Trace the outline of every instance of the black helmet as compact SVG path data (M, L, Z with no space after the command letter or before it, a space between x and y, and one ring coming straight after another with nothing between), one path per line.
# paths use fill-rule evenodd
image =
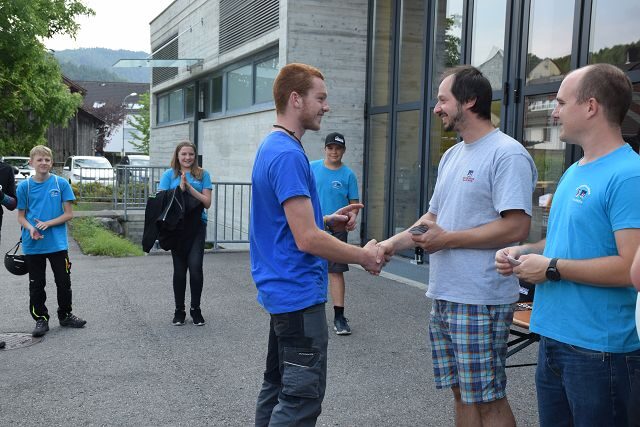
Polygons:
M19 241L14 247L5 254L4 260L4 264L7 270L11 273L15 275L24 275L28 273L28 269L24 255L18 255L17 252L19 248L21 241Z

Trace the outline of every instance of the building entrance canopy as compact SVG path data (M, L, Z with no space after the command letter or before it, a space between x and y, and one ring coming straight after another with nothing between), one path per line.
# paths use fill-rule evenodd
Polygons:
M202 63L204 59L119 59L112 67L136 67L141 68L170 67L190 67Z

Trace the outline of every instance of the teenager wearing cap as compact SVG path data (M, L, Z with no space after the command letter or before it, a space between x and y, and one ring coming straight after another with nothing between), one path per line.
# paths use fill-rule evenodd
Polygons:
M315 178L323 215L329 215L345 205L359 203L359 195L356 177L352 170L343 163L342 159L346 150L345 138L342 134L334 132L327 135L325 139L325 158L310 162ZM348 264L338 263L329 261L328 270L330 292L334 308L334 329L337 335L350 335L351 331L348 320L344 315L345 297L345 287L344 272L349 270ZM328 226L326 231L343 242L347 242L348 230L337 231Z

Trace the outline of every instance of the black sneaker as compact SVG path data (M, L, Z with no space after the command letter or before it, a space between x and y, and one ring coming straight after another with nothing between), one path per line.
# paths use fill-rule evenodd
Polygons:
M87 322L84 320L76 316L72 313L68 313L68 315L64 318L59 320L61 327L79 328L83 328Z
M173 326L183 326L185 323L186 314L184 310L180 310L178 308L175 312L172 322Z
M40 337L45 335L47 331L49 331L48 321L44 319L40 319L36 321L36 326L33 331L32 334L33 337Z
M339 316L334 319L334 329L337 335L349 335L351 334L351 330L348 323L348 319L343 316Z
M199 326L205 325L205 321L201 313L201 312L200 308L193 308L191 309L190 310L190 315L193 321L194 325Z
M4 341L0 341L0 349L4 349L6 344Z

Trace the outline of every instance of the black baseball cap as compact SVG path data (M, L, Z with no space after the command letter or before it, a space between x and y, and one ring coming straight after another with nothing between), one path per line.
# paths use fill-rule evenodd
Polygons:
M346 147L345 143L345 139L343 135L339 133L335 132L334 132L327 135L325 141L325 147L329 145L334 144L339 145L343 147Z

